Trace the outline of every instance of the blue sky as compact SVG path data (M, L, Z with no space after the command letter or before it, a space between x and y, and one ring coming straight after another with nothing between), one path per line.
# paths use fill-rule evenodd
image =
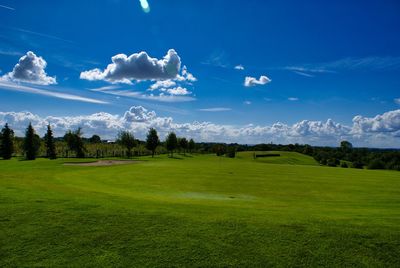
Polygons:
M76 118L101 112L122 117L132 107L140 107L157 113L156 118L172 118L175 123L209 122L218 127L228 126L232 132L229 141L248 142L307 142L317 144L334 144L346 137L361 146L399 147L400 124L398 112L400 99L400 5L398 1L179 1L147 0L151 10L145 13L139 0L69 1L14 1L0 0L0 77L0 111L3 115L0 123L4 123L9 112L28 112L44 120L50 116L63 118L67 116ZM180 59L180 70L169 77L149 75L146 79L135 79L139 76L125 71L128 81L122 82L104 71L112 57L121 53L127 56L144 51L152 58L161 60L171 48ZM265 127L280 122L290 127L305 120L326 124L328 119L349 129L322 138L309 122L307 130L278 139L269 132L265 135L246 132L235 133L235 128L243 130L247 127ZM11 70L28 51L33 51L36 60L40 57L46 62L45 74L34 81L18 78ZM186 131L173 125L173 130L204 140L220 141L227 133L206 134L196 128ZM266 75L267 82L245 87L245 77L259 78ZM156 81L173 81L175 85L148 91ZM104 77L93 79L93 73L85 79L81 74L97 68ZM357 114L363 117L362 126L355 125L354 118ZM195 79L190 80L182 74L183 65ZM378 117L381 127L367 120ZM139 136L143 135L138 128L130 127ZM390 139L381 138L390 131ZM363 134L354 135L356 127ZM97 129L87 129L88 134Z

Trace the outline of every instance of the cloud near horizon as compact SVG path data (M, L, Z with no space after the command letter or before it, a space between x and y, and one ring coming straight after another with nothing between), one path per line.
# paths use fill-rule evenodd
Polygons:
M82 116L50 116L44 117L28 112L0 112L0 125L8 124L15 130L17 135L23 135L25 129L30 122L41 136L45 133L47 124L51 124L56 136L62 136L67 130L82 127L85 136L97 134L106 139L114 140L119 131L126 130L133 132L139 138L143 140L150 126L158 130L162 139L171 131L176 132L178 136L193 138L197 141L220 142L235 142L249 144L274 142L275 143L297 143L317 145L336 146L342 140L348 140L356 146L383 147L400 147L399 139L400 135L400 109L392 111L370 118L358 115L353 118L353 126L346 126L329 119L325 122L304 120L291 125L278 122L268 126L251 125L237 126L216 124L209 122L175 123L172 117L159 117L154 111L150 111L141 106L133 106L122 115L115 115L103 112Z

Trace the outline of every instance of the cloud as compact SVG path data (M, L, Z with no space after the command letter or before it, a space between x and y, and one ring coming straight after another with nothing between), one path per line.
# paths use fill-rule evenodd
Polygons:
M160 80L150 86L149 91L153 91L162 88L168 88L176 86L176 82L169 79L167 80Z
M311 63L294 66L287 66L282 69L292 71L295 73L304 76L312 77L316 74L327 73L336 73L342 71L373 71L392 70L396 70L400 69L400 57L393 57L389 56L385 57L371 56L370 57L358 58L350 57L328 62L309 64Z
M171 95L187 95L192 93L185 88L178 86L180 87L170 88L162 88L161 91L165 91Z
M112 63L108 65L106 69L102 71L98 68L83 72L80 74L80 78L92 81L97 80L103 80L112 83L122 83L131 84L133 80L162 80L173 79L178 76L181 65L181 59L174 49L170 49L165 56L161 59L152 58L144 51L128 56L124 54L119 54L112 57Z
M176 76L178 77L175 79L182 82L183 81L189 82L187 83L196 82L197 80L196 76L195 78L190 72L189 73L186 66L183 66L181 74L181 75Z
M300 99L296 97L289 97L288 100L291 101L297 101Z
M400 109L398 110L390 111L383 114L371 118L358 115L353 118L353 123L354 127L353 128L352 133L358 134L373 133L390 133L396 136L400 134Z
M237 64L234 68L234 69L239 70L244 70L245 69L244 66L243 67L240 63L238 66Z
M253 77L248 76L246 77L245 78L244 85L245 87L249 87L259 85L264 85L271 82L271 78L270 80L267 76L260 76L260 77L257 81L257 79Z
M90 91L99 92L112 95L132 98L137 99L153 101L160 102L172 103L181 102L188 102L196 100L196 98L189 96L178 96L178 94L174 95L167 95L164 93L159 94L161 95L145 94L141 93L141 92L126 90L115 89L115 88L102 87L100 88L90 89Z
M30 51L20 58L18 63L14 67L12 71L5 75L0 78L4 81L19 82L24 82L33 84L44 85L57 84L55 77L51 77L46 74L45 70L47 63L42 57L37 56L32 52Z
M395 98L394 101L396 104L400 105L400 98Z
M244 101L243 104L247 105L251 105L253 103L250 101Z
M120 130L132 131L139 139L144 139L147 132L150 127L156 128L162 139L171 131L176 132L178 136L193 138L198 141L233 142L249 144L274 142L275 143L305 143L317 145L337 146L341 140L348 140L356 146L385 147L400 147L400 110L391 111L371 118L359 116L354 117L352 126L346 126L329 119L325 122L319 121L303 120L291 125L278 122L271 125L261 126L252 124L241 126L236 126L194 121L190 123L177 123L170 117L160 117L154 111L150 111L141 106L134 106L121 115L115 115L103 112L81 116L51 116L43 117L27 112L0 112L0 125L7 123L16 131L17 135L22 135L30 121L41 136L46 132L46 125L50 123L54 130L56 136L62 136L67 130L82 127L85 136L97 134L106 139L114 139Z
M205 112L220 112L229 111L233 110L231 108L219 107L216 107L212 108L206 108L198 109L198 111Z
M103 101L91 98L84 97L71 94L64 93L46 90L45 89L35 88L36 87L22 85L8 82L4 82L0 81L0 88L3 89L8 90L28 93L47 96L56 98L69 100L76 101L91 103L100 104L107 104L108 102Z
M0 5L0 8L8 9L9 10L13 10L13 11L16 9L8 6L2 5Z

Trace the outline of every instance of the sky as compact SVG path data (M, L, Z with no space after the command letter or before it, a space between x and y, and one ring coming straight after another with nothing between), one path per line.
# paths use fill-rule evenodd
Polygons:
M60 137L66 130L82 127L85 136L97 134L112 141L120 130L132 131L137 138L144 138L149 127L156 127L162 138L170 131L199 141L248 143L304 143L333 146L338 145L341 140L348 140L357 146L400 148L400 1L357 1L293 1L222 0L218 1L140 0L57 0L0 0L0 125L7 123L21 136L30 121L40 135L48 123Z

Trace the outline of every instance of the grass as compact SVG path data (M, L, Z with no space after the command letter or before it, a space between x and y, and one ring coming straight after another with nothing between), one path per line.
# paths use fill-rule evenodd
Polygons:
M153 159L144 157L142 162L129 165L98 167L62 166L63 161L71 163L70 159L23 161L14 160L0 162L0 267L53 266L98 267L121 266L173 267L180 266L190 267L241 266L250 267L281 266L311 267L315 266L400 267L400 172L334 168L318 166L306 156L283 152L279 159L252 159L252 153L239 153L235 159L205 155L175 159L160 156Z

